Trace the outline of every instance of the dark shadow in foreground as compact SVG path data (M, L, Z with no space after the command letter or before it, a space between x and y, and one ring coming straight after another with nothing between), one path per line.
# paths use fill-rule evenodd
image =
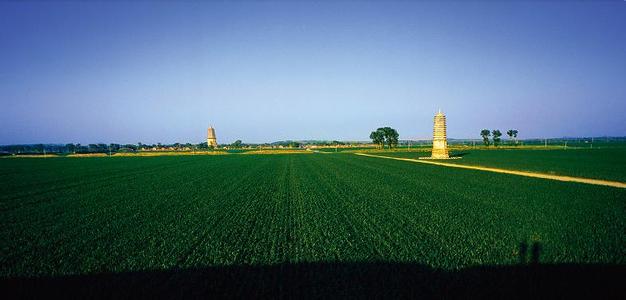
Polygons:
M550 265L484 266L452 271L446 271L415 264L382 262L358 263L316 263L284 264L268 266L234 266L100 274L59 277L17 278L0 278L2 296L6 298L93 298L198 298L202 297L307 298L383 297L388 298L440 297L455 298L560 298L621 298L625 291L623 283L626 274L624 265L582 265L570 264Z

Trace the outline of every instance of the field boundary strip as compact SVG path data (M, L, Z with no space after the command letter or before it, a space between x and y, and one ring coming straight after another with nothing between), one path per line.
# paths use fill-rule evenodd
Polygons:
M577 177L530 172L496 168L476 166L465 165L448 163L433 161L405 158L376 155L361 153L354 153L357 155L370 157L396 160L435 165L456 168L478 170L498 173L514 175L537 178L569 182L583 183L585 184L600 185L621 188L626 188L626 183L615 181L611 181L596 179Z

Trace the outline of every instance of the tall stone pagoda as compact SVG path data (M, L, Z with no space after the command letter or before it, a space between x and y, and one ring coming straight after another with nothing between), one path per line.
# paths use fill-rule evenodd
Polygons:
M449 157L447 141L446 130L446 118L440 109L434 118L433 141L433 147L431 157L433 159L448 159Z
M218 145L216 139L215 131L213 127L209 127L207 131L207 146L210 147L217 147Z

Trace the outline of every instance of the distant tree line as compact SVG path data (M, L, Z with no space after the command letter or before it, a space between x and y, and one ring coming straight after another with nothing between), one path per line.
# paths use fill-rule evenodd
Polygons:
M280 141L269 144L269 146L279 146L291 148L299 148L304 145L304 143L297 141L288 140L286 141Z
M500 130L496 129L490 131L489 129L483 129L480 134L483 140L484 146L488 146L492 144L497 147L501 144L501 138L502 134ZM517 145L517 140L518 130L512 129L507 131L507 134L511 143ZM488 139L492 137L491 141Z
M99 153L115 153L145 151L200 151L213 150L213 147L209 147L205 141L196 144L188 143L182 143L164 144L160 143L152 144L146 144L139 142L136 144L118 144L114 143L108 144L101 143L95 144L76 144L72 143L66 144L36 144L10 145L0 146L0 155L17 154L76 154ZM254 144L245 143L237 139L234 143L220 145L233 149L263 147L275 147L300 148L306 145L342 145L346 143L337 141L306 141L302 142L289 140L270 143Z
M159 150L163 149L172 150L205 150L208 148L206 142L202 142L197 144L185 143L163 144L159 143L155 144L145 144L141 143L133 144L120 144L114 143L106 144L102 143L94 144L88 144L84 145L79 143L57 144L34 144L10 145L0 146L0 153L7 154L65 154L106 153L131 152L150 150Z

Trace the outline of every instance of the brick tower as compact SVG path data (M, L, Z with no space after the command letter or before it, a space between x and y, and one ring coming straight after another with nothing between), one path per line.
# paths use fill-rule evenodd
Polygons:
M217 147L218 145L216 139L215 131L213 127L209 127L207 131L207 146L210 147Z
M436 159L448 159L449 157L447 141L446 130L446 118L440 109L434 118L433 141L433 147L432 151L431 158Z

